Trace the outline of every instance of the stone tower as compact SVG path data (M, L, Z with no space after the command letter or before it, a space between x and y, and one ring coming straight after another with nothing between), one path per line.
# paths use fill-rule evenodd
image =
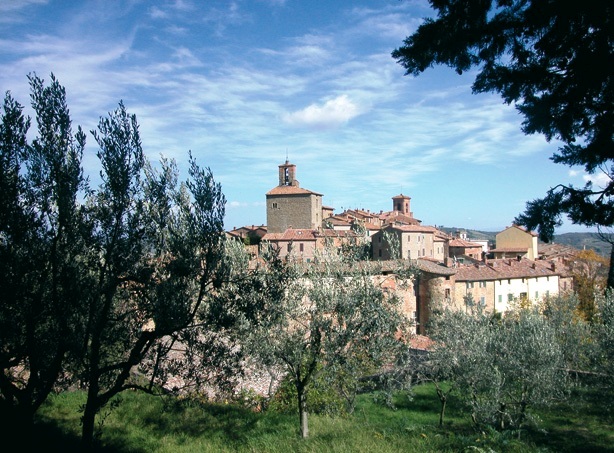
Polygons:
M320 230L322 222L322 195L318 193L301 188L296 177L296 166L287 161L279 167L279 185L266 193L267 217L267 233L284 233L288 228Z
M405 195L401 194L391 198L393 201L393 211L409 216L411 216L410 207L410 202L411 198Z

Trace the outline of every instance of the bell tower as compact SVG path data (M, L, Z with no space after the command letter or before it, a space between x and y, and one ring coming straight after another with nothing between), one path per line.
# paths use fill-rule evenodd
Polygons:
M412 217L412 214L410 211L410 202L411 198L405 195L401 194L391 198L393 201L393 211L402 214Z
M296 165L290 163L287 159L283 165L279 165L279 186L299 186L298 182L295 178L296 174Z

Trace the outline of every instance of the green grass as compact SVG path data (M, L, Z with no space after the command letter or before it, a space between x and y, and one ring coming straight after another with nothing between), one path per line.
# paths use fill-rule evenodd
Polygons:
M257 413L235 404L202 404L194 401L166 400L135 392L123 392L121 404L106 412L99 451L112 452L315 452L460 452L466 451L501 452L614 452L613 417L608 401L602 394L585 393L588 398L560 406L542 415L544 432L537 430L524 432L519 439L516 433L478 432L473 428L459 401L451 397L443 429L438 427L439 403L431 386L417 386L412 400L397 394L396 411L374 403L372 395L360 395L354 414L345 417L309 416L310 437L303 441L298 435L298 416L271 412ZM80 425L80 407L84 402L84 393L74 392L54 396L41 408L32 440L32 451L76 451L79 443Z

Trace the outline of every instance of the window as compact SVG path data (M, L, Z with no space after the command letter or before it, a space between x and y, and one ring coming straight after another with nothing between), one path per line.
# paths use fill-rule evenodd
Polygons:
M381 257L382 257L382 249L379 249L378 252L378 256Z
M539 292L537 291L535 291L535 299L538 299L539 297Z
M273 202L272 205L272 209L278 209L278 204L277 202Z
M291 243L288 243L287 246L287 252L290 253L291 251L291 247L292 247Z
M486 305L485 298L486 297L482 296L481 295L479 303L480 305L480 306L484 307Z
M502 295L498 295L498 303L502 303Z
M512 302L513 300L513 295L512 293L508 293L508 302Z
M300 252L303 253L304 251L304 244L302 243L300 243L299 249L300 247Z
M445 298L446 300L450 300L450 288L445 288Z

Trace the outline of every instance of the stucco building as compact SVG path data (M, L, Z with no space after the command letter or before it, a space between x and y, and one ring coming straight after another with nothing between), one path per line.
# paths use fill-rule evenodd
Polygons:
M531 260L538 260L538 241L537 234L529 231L517 225L512 225L496 235L496 246L491 252L495 258L518 258L519 256Z

